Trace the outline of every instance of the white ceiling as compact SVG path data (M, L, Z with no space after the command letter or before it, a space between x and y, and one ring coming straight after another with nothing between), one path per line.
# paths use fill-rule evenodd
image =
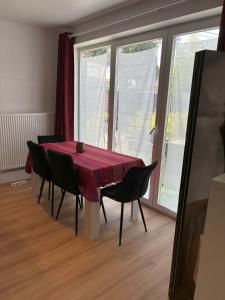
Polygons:
M135 0L0 0L0 17L12 20L31 24L36 25L48 27L59 26L63 26L68 25L86 17L125 3L126 4L135 2Z

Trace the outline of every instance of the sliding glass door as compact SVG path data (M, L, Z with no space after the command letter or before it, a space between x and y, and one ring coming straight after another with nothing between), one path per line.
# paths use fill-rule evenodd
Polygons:
M117 54L115 94L115 98L114 133L114 150L118 152L142 158L145 164L150 164L152 159L153 141L153 134L155 126L156 111L158 90L159 75L161 56L162 39L158 39L117 47Z
M168 95L166 120L166 124L164 132L163 146L163 150L161 162L160 182L158 204L174 212L178 211L177 210L180 184L183 161L184 148L185 142L186 130L191 88L193 70L195 53L205 49L212 50L216 50L219 30L217 29L204 30L178 35L174 37L173 48L173 54L170 72L170 77Z
M215 25L218 20L212 18L167 29L142 34L112 41L105 44L79 49L79 88L78 111L78 139L86 143L105 148L129 155L142 158L147 166L154 160L158 160L158 167L151 178L150 188L144 199L146 204L174 216L177 210L184 150L189 103L195 52L206 49L216 50L219 29Z

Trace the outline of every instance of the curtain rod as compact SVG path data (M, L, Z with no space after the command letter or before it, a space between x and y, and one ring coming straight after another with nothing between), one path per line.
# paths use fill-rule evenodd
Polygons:
M71 38L94 32L105 28L114 25L125 22L126 21L134 19L138 17L146 15L160 10L163 9L175 6L182 3L189 1L187 0L180 0L170 3L166 4L161 6L160 7L147 10L144 12L136 14L136 15L125 17L119 20L103 25L92 29L77 33L74 33L70 35Z

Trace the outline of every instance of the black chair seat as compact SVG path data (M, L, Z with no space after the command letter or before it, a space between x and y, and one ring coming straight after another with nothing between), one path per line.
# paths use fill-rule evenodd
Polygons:
M113 185L106 187L105 187L101 189L101 193L102 195L110 198L116 200L115 197L118 191L118 185L114 184Z

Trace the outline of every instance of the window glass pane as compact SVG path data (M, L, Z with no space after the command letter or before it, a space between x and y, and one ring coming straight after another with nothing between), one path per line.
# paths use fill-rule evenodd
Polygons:
M115 127L115 133L114 140L115 150L122 153L142 158L146 164L150 164L152 160L153 136L156 114L156 109L158 90L159 75L161 56L162 39L157 39L124 46L117 48L116 88L115 95L116 100Z
M110 70L110 58L111 50L109 46L105 47L82 51L80 52L80 86L79 109L79 140L88 144L104 148L107 148L108 128L108 98L109 92Z
M159 198L158 200L159 204L173 211L177 211L180 184L183 160L186 130L189 105L192 80L195 52L206 49L211 50L216 50L217 44L219 29L210 29L176 36L174 40L174 51L170 74L170 79L168 95L167 120L164 135L162 160L161 165L161 174Z

